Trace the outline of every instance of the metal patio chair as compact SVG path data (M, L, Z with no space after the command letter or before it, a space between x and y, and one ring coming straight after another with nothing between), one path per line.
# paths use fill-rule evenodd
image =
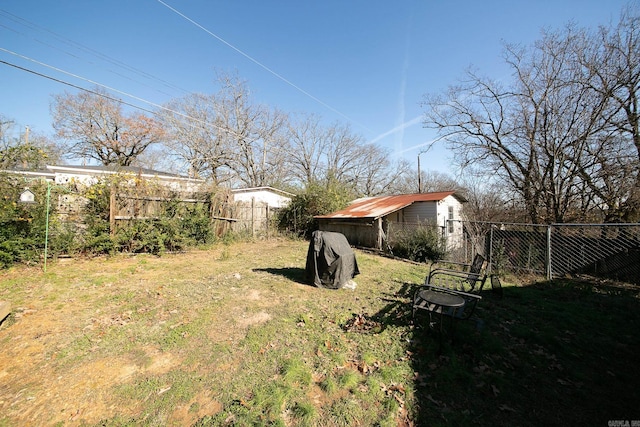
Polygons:
M485 259L481 254L476 254L473 259L471 263L466 263L447 260L440 260L432 262L430 268L430 272L436 269L445 270L463 271L473 273L480 273L480 272L484 266ZM458 268L455 269L444 267L446 265L452 265ZM443 266L438 266L439 263Z
M482 272L467 272L445 269L434 269L429 274L422 285L414 292L412 310L413 316L415 317L417 310L426 310L431 313L435 312L458 319L467 319L472 315L478 302L482 298L480 294L487 279L486 273ZM464 305L455 309L430 303L428 297L434 296L434 293L438 293L458 296L464 300Z

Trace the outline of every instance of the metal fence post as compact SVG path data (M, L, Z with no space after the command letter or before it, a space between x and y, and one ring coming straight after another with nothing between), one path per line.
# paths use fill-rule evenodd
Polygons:
M489 252L488 256L489 262L489 273L492 273L493 265L493 234L495 225L492 224L490 227L490 233Z
M552 280L552 274L553 273L552 266L552 258L551 239L552 225L547 226L547 278L548 280Z
M51 187L51 182L47 180L46 204L46 214L45 235L44 258L44 272L48 271L47 270L48 243L49 235L49 221L50 209Z

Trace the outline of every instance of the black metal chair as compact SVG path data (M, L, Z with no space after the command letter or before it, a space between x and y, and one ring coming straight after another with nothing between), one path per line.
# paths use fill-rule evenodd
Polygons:
M480 254L476 254L473 259L471 263L464 263L455 261L445 260L440 260L432 262L429 274L435 270L434 267L439 264L444 265L452 265L457 267L457 269L447 268L443 266L436 267L436 269L441 270L463 271L473 273L480 273L483 267L485 262L485 258Z
M413 296L412 313L414 324L418 324L417 313L423 310L428 313L429 329L439 329L439 352L442 351L445 323L448 319L452 342L454 338L456 321L468 319L474 312L478 302L482 299L480 295L487 278L484 272L468 272L439 268L430 271L426 278L425 283L416 289ZM484 258L481 264L484 265Z
M420 286L414 293L413 299L412 310L414 319L418 310L425 310L431 313L435 313L459 319L468 319L473 313L478 302L482 298L480 294L488 277L482 271L478 272L467 272L445 269L435 269L430 272L425 281L424 285ZM463 299L464 303L462 306L453 308L437 304L433 304L431 300L439 298L437 293L457 296Z
M424 310L428 315L428 329L439 329L439 352L443 350L443 337L445 333L445 321L449 324L452 342L455 335L455 326L457 321L468 319L474 312L477 304L482 298L480 294L487 278L485 274L442 269L434 269L428 274L424 285L420 286L414 293L412 305L412 313L414 324L418 325L417 312Z

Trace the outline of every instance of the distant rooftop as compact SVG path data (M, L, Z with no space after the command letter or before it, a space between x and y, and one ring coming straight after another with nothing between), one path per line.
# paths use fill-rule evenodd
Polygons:
M293 197L296 195L283 190L282 190L268 186L261 186L259 187L254 187L234 189L231 190L232 193L240 193L260 191L269 191L283 195L289 197Z
M124 173L135 175L139 175L145 178L158 178L175 181L204 182L204 180L195 178L189 178L188 176L139 167L129 166L109 165L105 166L85 165L80 166L74 165L46 165L45 169L33 170L18 168L2 171L26 176L46 178L47 179L54 179L56 174L70 174L94 176L95 175L104 175Z
M104 172L116 174L117 173L123 173L138 174L148 176L158 176L175 178L190 179L188 176L166 172L141 167L133 166L107 165L106 166L84 165L79 166L77 165L47 165L47 169L60 172L70 171L77 172L87 172L91 173L100 172Z

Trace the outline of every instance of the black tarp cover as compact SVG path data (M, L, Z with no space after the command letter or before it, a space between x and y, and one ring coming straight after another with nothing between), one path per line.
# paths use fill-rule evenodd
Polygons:
M338 289L342 287L359 273L355 254L350 246L348 241L343 234L335 232L319 231L315 231L312 235L308 251L306 263L306 278L309 283L322 288Z

